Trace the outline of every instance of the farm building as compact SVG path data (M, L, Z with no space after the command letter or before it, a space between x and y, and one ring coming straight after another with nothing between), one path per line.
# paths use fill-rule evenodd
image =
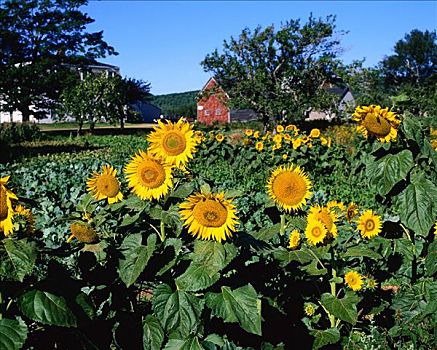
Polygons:
M250 109L230 110L227 105L229 97L222 87L220 87L214 78L210 78L199 94L199 99L197 103L197 120L201 123L210 124L214 122L218 122L227 123L233 121L243 121L256 120L259 116L254 110ZM338 104L336 110L340 111L344 111L348 105L354 105L355 101L350 89L347 87L342 88L330 84L323 87L326 91L338 96ZM309 109L306 115L306 120L331 120L336 117L336 113L329 111L321 111Z

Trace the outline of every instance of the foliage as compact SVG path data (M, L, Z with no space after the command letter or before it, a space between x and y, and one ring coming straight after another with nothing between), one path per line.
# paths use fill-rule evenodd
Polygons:
M188 92L167 94L163 95L156 95L151 98L151 103L161 108L161 112L163 115L172 117L177 116L182 116L195 118L197 113L196 106L196 96L199 91L190 91Z
M331 141L353 132L349 125L328 130L306 132L290 126L258 134L251 130L227 130L217 127L205 132L196 132L197 152L185 168L174 172L174 188L162 200L144 201L129 193L124 176L118 176L125 199L112 205L94 199L85 189L86 178L103 164L110 163L122 174L122 167L137 149L148 147L145 139L132 136L85 137L86 142L98 148L84 152L44 156L0 167L1 174L11 174L9 186L35 215L36 231L30 236L18 227L15 234L0 241L1 304L0 344L12 344L11 348L71 348L73 343L83 349L105 348L186 349L283 349L295 346L297 337L304 348L342 345L346 348L397 347L434 348L436 302L434 223L436 219L436 154L430 143L428 126L408 114L403 116L397 142L382 144L355 136L342 144ZM223 192L238 208L239 226L232 238L223 243L194 239L182 226L177 206L188 196L199 191L206 193ZM313 184L313 195L301 211L285 214L276 207L266 193L266 181L273 168L291 161L304 167ZM309 244L304 235L311 208L330 204L336 219L337 235L316 246ZM383 220L382 232L373 239L364 238L358 231L356 219L349 219L340 202L358 202L360 212L372 208ZM98 233L98 242L85 244L77 240L66 243L72 221L84 221ZM344 280L349 271L358 272L364 284L353 291ZM287 248L292 230L300 231L301 241L295 249ZM263 141L262 151L255 143Z
M329 16L325 19L317 19L310 16L307 22L302 25L299 20L292 20L285 23L276 31L273 25L264 28L258 27L252 31L247 28L242 31L238 38L231 37L230 41L224 41L223 54L216 50L212 53L207 55L201 63L205 70L212 73L219 83L230 96L230 104L239 108L251 108L260 113L265 124L271 117L282 116L284 110L290 120L302 120L306 111L311 107L324 109L333 107L333 97L323 89L325 84L334 82L334 72L338 65L337 58L339 41L335 36L335 17Z
M74 83L77 78L68 65L76 66L93 61L97 58L116 53L103 39L102 32L89 33L85 31L86 25L94 21L80 10L81 6L86 5L86 0L49 1L35 0L8 0L1 2L0 11L1 44L0 57L1 66L0 77L0 96L6 103L6 111L19 110L23 116L23 121L28 121L31 114L37 117L46 110L57 105L58 96L64 88Z

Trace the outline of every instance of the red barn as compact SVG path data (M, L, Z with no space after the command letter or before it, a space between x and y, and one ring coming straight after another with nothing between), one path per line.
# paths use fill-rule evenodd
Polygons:
M211 124L214 122L229 123L230 121L230 110L227 105L228 100L229 98L225 91L220 87L214 78L210 78L202 89L200 93L200 97L197 103L197 119L200 123Z

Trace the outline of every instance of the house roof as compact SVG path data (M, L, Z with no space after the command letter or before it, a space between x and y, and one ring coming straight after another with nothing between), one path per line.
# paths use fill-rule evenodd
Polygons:
M338 96L339 96L340 101L346 95L349 90L349 88L347 87L342 87L334 86L336 87L327 88L326 91L330 93L334 94Z
M237 110L231 110L230 113L230 119L233 120L247 121L248 120L254 120L258 118L258 115L254 110L250 109L241 109Z

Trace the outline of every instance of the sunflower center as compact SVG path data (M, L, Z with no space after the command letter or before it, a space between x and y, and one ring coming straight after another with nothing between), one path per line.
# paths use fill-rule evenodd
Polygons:
M149 188L156 188L161 186L165 181L166 175L165 170L163 166L157 162L153 161L148 161L143 164L143 166L139 168L139 176L143 185Z
M207 199L196 204L193 210L193 215L196 220L203 226L208 227L220 227L226 223L227 217L227 209L218 201Z
M85 224L79 223L74 223L70 225L70 227L71 233L80 241L86 243L92 243L96 241L97 240L97 236L96 232Z
M391 128L391 125L389 121L382 117L373 113L368 113L364 119L363 124L366 129L372 134L378 137L383 137L387 136L390 132Z
M186 148L186 142L185 137L178 132L174 131L169 131L171 132L166 133L163 139L162 146L166 153L171 156L176 156L184 152Z
M356 278L354 276L350 276L349 279L348 283L352 285L356 284Z
M8 217L8 213L7 198L6 190L2 187L0 185L0 221L2 221Z
M277 175L273 181L272 186L272 191L275 196L282 202L286 204L291 206L299 204L305 196L307 192L307 186L303 178L299 174L292 172L284 172Z
M118 180L113 176L108 174L101 174L96 181L96 187L99 192L106 196L111 198L116 196L118 193L120 188Z
M366 231L370 231L374 230L376 226L374 221L372 220L367 220L365 224Z
M314 237L318 237L322 235L322 230L318 227L313 227L311 230L311 232Z

